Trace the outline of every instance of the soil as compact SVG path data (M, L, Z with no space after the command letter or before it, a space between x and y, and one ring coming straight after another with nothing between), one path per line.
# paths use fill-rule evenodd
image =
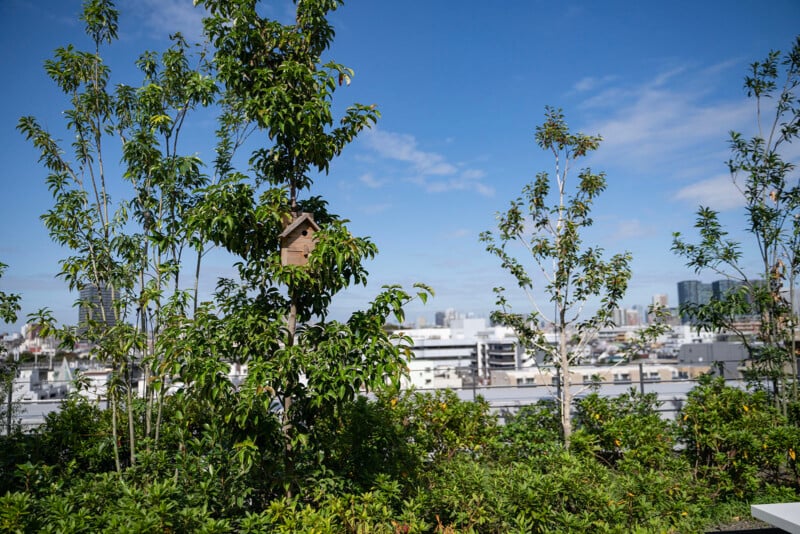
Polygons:
M754 518L741 518L741 519L726 523L717 525L712 528L706 530L706 533L721 532L738 532L742 534L750 533L755 534L783 534L786 532Z

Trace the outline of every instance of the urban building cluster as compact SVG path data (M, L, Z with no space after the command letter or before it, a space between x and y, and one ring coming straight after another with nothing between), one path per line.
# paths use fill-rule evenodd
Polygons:
M749 283L750 287L745 283L728 279L722 279L707 284L697 280L689 280L678 282L677 286L679 305L682 308L693 305L705 305L715 300L721 301L727 296L735 292L743 291L745 299L752 303L752 295L751 288L762 286L766 283L762 280L756 280ZM752 320L759 320L754 308L749 313L745 313L739 318L743 321ZM684 313L681 317L681 322L685 324L693 322L691 317Z
M614 311L614 326L600 330L580 354L575 354L570 383L587 385L600 383L623 386L645 382L652 383L674 380L690 380L713 369L731 380L740 378L748 355L742 345L712 332L700 332L679 315L678 308L670 308L667 295L654 295L651 308L636 307ZM401 326L399 332L411 340L413 355L404 387L422 389L451 388L465 390L478 388L557 385L562 379L543 351L532 351L522 346L513 330L508 327L490 324L485 318L459 314L454 308L435 313L435 325L428 326L422 319L413 327ZM20 334L5 335L2 339L9 358L28 357L19 368L14 394L15 400L32 401L65 397L77 370L91 386L82 393L99 402L103 401L111 370L104 363L90 359L91 346L84 342L75 347L68 358L56 359L58 339L41 337L38 326L26 325ZM86 288L81 292L78 319L81 326L91 320L114 325L113 296L107 288ZM679 304L702 304L739 287L725 280L707 284L691 280L678 283ZM654 307L666 311L659 319L668 325L667 330L646 347L631 351L638 332L655 318L649 313ZM230 379L239 382L247 372L247 364L231 364ZM543 324L546 340L555 346L557 339L555 332Z
M409 364L407 386L424 389L455 388L496 385L551 385L556 379L557 370L548 360L544 352L527 350L520 344L515 332L511 328L489 324L484 318L456 317L447 321L445 326L405 328L400 331L411 340L414 357ZM692 378L709 371L712 361L727 361L728 375L733 378L737 373L736 369L743 359L740 346L735 343L717 343L717 334L710 332L698 332L689 325L672 325L648 347L630 353L640 329L645 327L646 318L637 316L637 322L601 329L581 354L575 354L574 383L588 383L594 380L628 384L640 380L638 363L647 365L647 379L653 379L656 372L661 380ZM711 352L699 353L685 350L686 346L706 344ZM545 339L555 347L557 341L556 332L545 332ZM730 358L731 347L737 358Z

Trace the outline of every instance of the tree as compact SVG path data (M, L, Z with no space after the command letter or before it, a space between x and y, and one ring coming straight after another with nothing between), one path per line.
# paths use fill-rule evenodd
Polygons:
M572 425L571 421L572 387L570 368L599 329L611 323L612 313L624 295L631 275L630 266L631 256L627 253L616 254L607 260L603 258L604 251L598 247L583 247L581 231L592 225L590 210L595 199L607 187L604 173L597 174L586 168L577 173L578 182L571 196L568 187L568 178L575 162L600 146L601 137L570 133L561 111L547 107L545 115L545 122L536 128L535 140L542 149L550 151L555 159L555 174L539 173L534 181L525 186L520 197L513 201L506 212L497 214L499 233L485 232L480 235L488 251L500 258L503 268L509 272L528 297L534 309L526 315L513 313L503 287L495 288L499 310L491 315L496 322L513 327L525 349L544 352L548 361L557 367L560 375L559 404L564 444L569 448ZM522 247L539 270L542 282L529 273L524 262L515 256L515 246ZM554 308L553 316L544 312L533 291L543 291ZM547 342L542 322L553 324L558 339L555 347ZM584 306L594 299L599 300L597 311L587 318L583 318Z
M12 418L15 407L12 401L13 385L14 378L16 377L16 367L15 363L8 359L6 346L3 343L0 347L0 420L5 422L6 435L10 435L12 427ZM21 308L20 304L21 296L17 294L0 291L0 320L6 323L14 323L17 319L18 313ZM8 266L0 261L0 278L2 276Z
M353 104L335 121L332 109L333 92L349 83L353 72L340 65L321 61L334 35L326 16L340 2L323 0L297 2L295 22L284 24L259 16L257 0L198 0L209 12L204 28L215 54L195 53L179 35L162 55L146 51L136 63L143 75L141 86L111 85L111 72L99 52L117 37L117 13L111 0L86 0L82 17L95 51L79 52L72 47L60 48L46 69L70 102L66 125L77 141L65 148L31 116L21 118L18 127L40 151L55 206L42 217L53 239L73 254L61 262L62 275L73 289L88 287L111 289L112 318L98 305L99 319L58 330L67 345L83 335L95 343L97 355L114 366L109 392L115 469L125 477L125 466L147 469L136 462L140 453L161 453L169 446L189 485L202 478L228 510L244 506L243 501L292 490L320 465L326 446L314 439L321 417L340 425L337 415L361 393L399 385L410 351L407 339L383 328L392 315L403 321L403 305L413 298L427 299L431 289L421 285L410 293L397 286L384 287L369 305L342 322L327 319L332 297L351 285L366 283L364 262L378 252L370 240L351 235L345 220L330 212L324 199L309 194L314 181L358 133L376 121L376 106ZM192 110L206 105L219 112L216 153L209 177L197 156L185 156L180 135ZM235 257L236 276L220 279L212 301L199 302L197 287L201 259L210 246L220 246ZM282 233L291 223L309 216L317 229L305 263L298 265L282 262ZM121 140L121 168L105 165L107 144ZM231 377L233 364L247 367L247 378ZM237 153L255 146L243 170ZM194 267L194 287L186 289L184 272ZM161 443L162 416L170 418L165 439ZM37 322L53 323L49 311L42 310ZM144 399L137 399L136 383L144 382ZM124 192L112 201L110 190Z
M752 364L752 377L758 382L765 379L770 383L774 402L785 411L788 402L797 401L797 362L794 345L797 317L792 307L795 281L800 269L800 190L793 162L784 160L785 148L800 136L800 102L796 91L800 80L800 36L790 51L782 57L778 51L770 52L764 60L752 63L744 84L747 95L756 101L757 133L748 139L738 132L730 132L731 158L728 165L732 180L742 195L746 214L748 242L731 238L720 222L718 212L707 207L698 208L696 224L700 240L690 244L679 232L674 234L672 250L687 260L687 265L698 273L710 271L731 281L731 290L705 305L687 305L682 312L690 317L698 329L732 331L746 345ZM742 317L756 317L759 321L759 331L753 336L742 325ZM750 268L750 250L756 251L757 268Z
M378 113L374 105L353 104L335 121L331 107L335 90L349 83L353 71L333 62L322 63L322 55L329 47L334 34L326 15L341 3L328 0L298 1L294 23L285 24L259 16L255 0L199 0L210 13L204 24L216 52L214 58L224 88L221 130L226 132L219 146L216 169L222 180L204 190L204 198L193 214L193 226L204 237L238 257L238 279L219 280L214 306L199 310L192 328L208 328L216 347L190 334L193 346L182 344L189 336L171 335L183 345L175 351L197 363L196 353L221 354L248 366L248 376L239 388L233 404L216 403L242 431L242 442L265 445L276 436L264 433L264 423L278 419L284 454L275 481L283 480L291 490L296 481L297 466L313 447L314 421L335 414L361 392L398 384L409 352L403 337L385 332L383 326L392 315L403 319L402 307L413 295L396 286L386 287L364 311L356 311L345 323L326 319L333 296L350 285L366 283L367 272L362 263L377 254L377 247L367 239L352 236L341 218L329 212L323 198L306 195L318 174L327 172L329 164L359 132L376 122ZM281 262L281 234L290 222L307 213L320 228L314 236L315 244L303 266ZM256 144L249 162L251 175L236 170L227 148L245 137ZM198 374L187 377L189 389L200 385L210 369L198 368ZM231 390L224 385L216 390L221 399L231 397ZM421 285L416 295L425 300L430 290ZM260 469L277 469L262 461Z
M104 62L100 52L117 38L118 14L111 0L86 0L81 16L94 50L78 51L72 45L55 50L55 57L44 64L47 73L68 100L70 106L64 114L74 141L66 148L32 116L21 117L17 127L41 153L40 160L48 171L47 185L54 198L54 206L41 217L54 241L72 253L61 262L61 275L72 290L93 289L100 302L85 301L76 303L96 310L82 325L59 328L58 335L69 349L79 337L94 342L97 357L112 364L114 371L109 390L117 467L120 471L118 408L127 414L127 440L130 464L135 464L137 428L133 409L137 371L142 366L147 404L143 436L158 439L161 404L170 369L163 364L159 333L173 314L183 314L190 297L178 282L185 248L203 249L195 234L188 232L184 219L196 199L196 189L207 182L198 157L181 155L180 135L187 117L193 109L211 104L217 89L202 51L196 57L180 34L172 37L173 45L161 55L146 51L136 62L144 78L138 87L123 84L111 85L111 68ZM108 145L120 141L122 168L107 163ZM50 312L43 310L35 314L37 322L55 327ZM111 191L122 191L120 198L112 199Z

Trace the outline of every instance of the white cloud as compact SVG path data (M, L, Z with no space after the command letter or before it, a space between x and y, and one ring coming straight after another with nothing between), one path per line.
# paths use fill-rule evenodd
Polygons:
M359 181L366 186L370 188L375 189L382 187L386 181L376 179L371 173L365 173L359 177Z
M460 239L466 237L474 237L476 233L472 231L465 228L459 228L448 233L444 235L444 239Z
M616 230L612 236L612 240L619 241L623 241L640 238L652 234L652 230L646 227L637 219L631 219L629 220L622 220L618 222Z
M633 102L618 109L612 117L601 123L593 124L588 133L599 132L603 137L602 149L598 154L599 158L621 160L639 169L650 169L659 164L686 161L686 154L693 154L702 142L722 145L730 129L742 125L751 114L751 107L741 102L716 104L703 106L690 96L662 90L646 90L637 96Z
M406 134L393 133L373 128L364 134L364 138L369 147L376 151L380 156L390 159L410 163L417 172L424 175L453 175L457 170L455 166L447 162L442 155L432 152L421 151L417 147L417 141L413 136Z
M483 183L479 180L486 174L481 171L474 171L466 170L457 176L447 179L436 179L429 177L419 176L411 180L424 188L427 192L436 193L441 193L453 191L474 191L483 196L489 197L493 196L495 192L494 188Z
M493 187L482 184L476 184L475 187L476 191L483 196L490 197L494 195L495 191Z
M480 180L486 176L486 172L482 170L476 169L467 169L461 173L461 177L467 180Z
M673 79L688 70L688 66L679 66L671 69L658 74L653 80L649 82L649 87L661 87L665 85L668 81Z
M180 31L189 42L200 42L204 39L202 19L205 13L204 8L193 6L193 0L144 0L129 4L135 7L137 14L143 18L147 27L155 33L157 37L163 37Z
M607 84L615 79L617 77L610 75L599 77L588 76L583 78L573 85L573 90L577 92L586 92L595 90L599 87Z
M582 107L604 118L589 123L583 130L587 134L600 134L604 138L601 148L593 158L598 161L621 163L635 170L652 173L654 168L671 173L694 166L696 175L707 174L709 169L720 164L726 157L719 152L726 151L726 141L729 130L746 130L753 121L753 105L744 98L733 100L708 102L707 98L718 79L719 71L730 66L730 62L715 65L704 70L693 70L687 67L677 67L661 73L637 86L627 87L610 87L584 101Z
M369 215L373 215L385 212L386 211L391 208L392 205L389 203L378 203L380 204L362 205L360 209L362 213Z
M700 205L720 211L733 209L744 205L744 199L741 193L734 184L730 176L725 174L691 184L680 189L675 196L676 199L685 201L694 205Z
M419 149L417 139L411 135L384 131L374 127L361 136L366 147L375 152L378 156L387 160L408 164L410 168L399 171L412 174L410 181L420 186L429 192L438 193L453 191L473 191L484 196L494 195L494 189L482 182L486 175L485 171L450 162L446 157L438 153ZM383 182L365 174L361 179L367 186L375 186Z

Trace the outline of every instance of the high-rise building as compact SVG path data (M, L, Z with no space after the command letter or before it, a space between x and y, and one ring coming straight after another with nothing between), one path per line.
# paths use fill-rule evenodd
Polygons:
M768 289L767 284L764 280L752 280L745 282L734 280L725 279L716 281L712 283L713 293L713 298L717 300L723 300L728 295L734 292L743 291L745 301L747 305L743 312L738 316L738 320L757 320L760 312L757 303L757 297L758 293Z
M652 306L655 307L664 308L664 309L668 308L668 296L665 294L657 294L652 296Z
M457 319L458 317L456 310L452 308L448 308L445 312L445 319L444 326L449 328L453 321Z
M619 327L625 325L625 310L618 307L612 310L612 321L615 326Z
M104 286L86 285L80 291L79 322L79 328L85 331L88 321L91 320L111 326L116 325L116 318L114 313L113 296L111 288Z
M729 292L737 289L742 286L741 282L736 281L727 279L719 280L712 282L712 297L716 300L722 300Z
M683 307L687 305L704 305L709 303L713 294L712 285L695 280L686 280L677 283L679 306ZM690 320L688 315L682 313L682 323L687 324Z
M637 326L641 325L642 321L641 316L642 318L641 310L636 307L624 310L625 314L625 326Z
M722 279L708 284L693 280L678 282L678 294L680 306L691 305L702 305L707 304L712 300L724 300L731 292L741 290L746 284L738 280ZM750 310L738 316L742 320L748 320L758 315L753 296L754 290L764 285L762 280L754 280L747 283L748 293L746 297ZM685 313L682 317L682 323L690 322Z

